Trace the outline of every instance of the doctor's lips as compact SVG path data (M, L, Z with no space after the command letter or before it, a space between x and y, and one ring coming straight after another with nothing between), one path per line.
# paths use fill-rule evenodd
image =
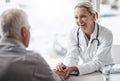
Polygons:
M84 24L78 24L78 26L82 27L86 25Z

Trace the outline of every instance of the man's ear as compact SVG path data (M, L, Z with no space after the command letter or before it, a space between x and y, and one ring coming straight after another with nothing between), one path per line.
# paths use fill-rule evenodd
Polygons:
M21 30L21 34L23 38L25 38L27 34L26 31L28 30L24 27L22 27Z
M22 27L21 30L21 40L22 42L25 46L26 48L28 45L27 41L28 43L27 38L27 29L24 27Z

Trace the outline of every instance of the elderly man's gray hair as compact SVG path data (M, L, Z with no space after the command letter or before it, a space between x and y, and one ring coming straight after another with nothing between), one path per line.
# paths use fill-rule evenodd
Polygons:
M1 37L10 37L17 38L20 34L21 32L20 31L22 27L28 27L29 26L28 23L27 16L25 12L23 10L15 8L11 8L13 9L9 9L3 12L0 17L0 31Z

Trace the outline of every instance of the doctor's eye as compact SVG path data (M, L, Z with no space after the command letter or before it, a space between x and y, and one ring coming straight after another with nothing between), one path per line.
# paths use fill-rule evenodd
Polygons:
M86 16L85 15L81 15L80 18L86 18Z
M75 19L78 19L77 15L76 17L75 15Z

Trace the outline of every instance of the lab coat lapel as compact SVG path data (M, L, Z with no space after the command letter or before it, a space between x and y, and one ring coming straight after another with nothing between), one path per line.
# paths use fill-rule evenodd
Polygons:
M95 24L95 27L93 33L92 32L90 40L88 44L88 48L91 48L89 47L93 44L91 44L92 40L96 38L97 34L97 24ZM93 42L94 42L94 41L93 40Z
M84 34L85 33L81 31L82 35L81 33L81 39L82 37L81 42L83 43L81 43L83 47L83 51L85 51L87 49L87 45L86 40Z
M97 48L97 44L96 43L98 42L94 41L93 42L91 45L91 41L96 38L97 32L97 24L95 24L95 28L93 33L92 34L89 42L87 47L86 52L87 57L89 57L89 59L92 58L93 55Z
M86 57L86 53L87 45L86 40L84 36L84 34L82 30L80 30L80 38L79 36L80 40L80 44L81 50L81 55L80 55L84 63L86 60L85 61Z

